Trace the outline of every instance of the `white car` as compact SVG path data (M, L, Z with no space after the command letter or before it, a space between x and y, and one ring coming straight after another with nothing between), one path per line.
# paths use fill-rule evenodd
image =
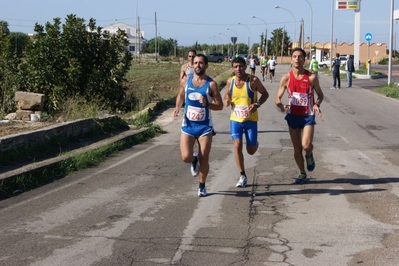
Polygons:
M319 68L325 68L330 67L331 62L329 61L331 60L326 60L319 62ZM340 55L341 66L345 65L347 60L346 57L347 55L345 54L341 54L343 55Z

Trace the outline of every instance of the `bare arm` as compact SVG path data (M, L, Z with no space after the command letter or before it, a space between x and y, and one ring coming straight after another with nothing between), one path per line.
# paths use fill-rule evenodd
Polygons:
M181 68L180 75L180 80L184 78L186 75L185 70L186 72L187 66L186 64L183 64Z
M213 102L207 102L207 100L203 97L201 97L200 102L209 109L212 110L222 110L223 108L223 103L221 95L216 82L214 81L213 80L210 84L210 88L211 94L213 98Z
M176 98L176 102L174 111L173 112L173 117L177 117L179 113L179 111L184 102L185 93L184 89L186 82L184 79L180 79L179 93L178 94Z
M281 78L278 91L275 99L275 103L277 107L282 111L280 112L286 112L288 108L288 105L283 105L281 101L287 87L287 86L289 79L289 73L287 73Z
M261 96L258 100L259 104L262 105L268 99L269 95L269 94L266 89L261 82L258 77L254 76L251 79L251 84L250 84L252 89L258 91L261 95ZM249 106L249 111L253 111L251 110L258 107L257 106L256 103L254 103Z
M319 106L322 102L324 98L324 95L322 91L320 86L319 81L316 75L311 75L309 79L310 83L313 87L318 97L313 107L314 112L320 117L322 116L322 113Z
M230 89L232 81L232 78L229 78L226 83L226 87L225 85L226 91L224 97L224 104L226 107L230 106L231 102L231 98Z

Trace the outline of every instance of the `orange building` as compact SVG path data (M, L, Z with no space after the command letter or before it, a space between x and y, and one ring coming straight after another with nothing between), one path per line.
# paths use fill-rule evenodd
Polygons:
M369 58L372 64L377 63L382 58L387 56L387 47L385 43L371 43L369 48L367 43L361 43L359 51L359 58L360 64L365 64L368 58ZM354 55L354 43L349 44L345 42L339 44L337 43L333 43L332 48L332 54L334 58L336 53L343 54L349 54ZM321 50L325 57L328 59L330 55L330 42L323 43L315 42L312 46L318 50ZM309 49L309 44L308 42L304 44L304 49Z

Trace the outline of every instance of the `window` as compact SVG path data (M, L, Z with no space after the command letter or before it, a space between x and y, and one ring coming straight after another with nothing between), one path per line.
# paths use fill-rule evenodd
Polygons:
M130 52L134 52L135 50L135 46L129 46L129 50Z

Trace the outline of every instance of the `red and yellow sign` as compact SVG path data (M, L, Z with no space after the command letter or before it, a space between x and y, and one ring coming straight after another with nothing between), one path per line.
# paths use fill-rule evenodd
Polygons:
M353 1L343 1L337 0L336 5L336 9L339 10L355 10L359 9L359 0Z

